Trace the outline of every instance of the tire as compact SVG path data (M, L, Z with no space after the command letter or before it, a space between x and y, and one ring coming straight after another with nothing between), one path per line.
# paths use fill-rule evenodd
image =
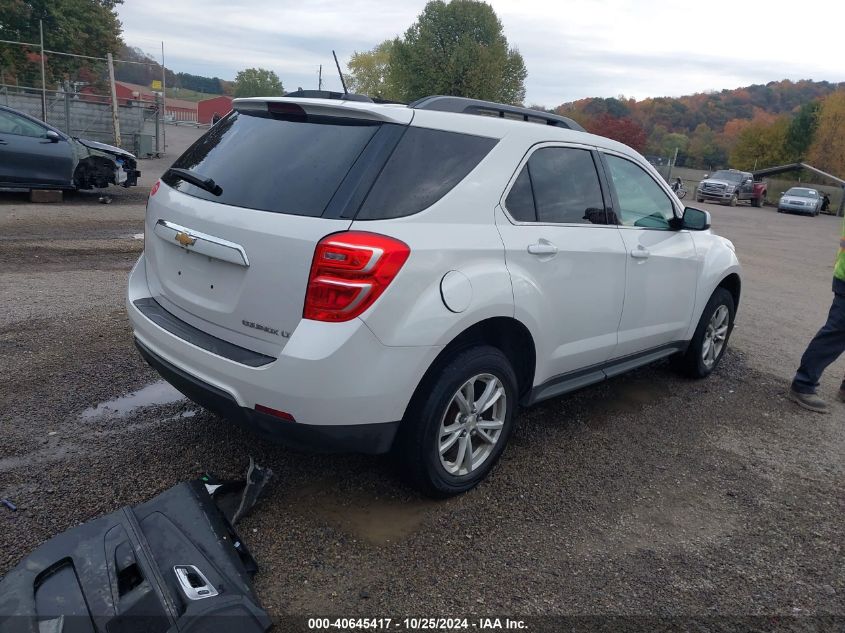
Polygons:
M496 347L483 345L459 351L423 381L412 399L401 425L394 449L394 455L403 473L412 485L428 496L442 498L458 495L475 487L493 468L504 450L512 430L518 395L516 375L507 357ZM487 387L503 393L476 418L471 408L466 415L460 406L459 394L469 395L468 384L474 378L475 405L480 404ZM467 469L466 451L461 451L468 443L470 450L470 465L473 459L477 462ZM441 453L441 447L450 441L449 448ZM445 431L450 427L456 428L456 432ZM488 439L482 439L482 432Z
M704 199L702 198L696 198L696 202L701 203L705 202L704 201Z
M684 189L680 189L676 194L677 195L679 199L683 199L686 197L687 193L688 192Z
M676 358L676 367L687 376L694 378L705 378L717 367L727 348L728 341L734 325L735 307L732 295L725 289L720 287L716 289L704 309L693 337L685 353ZM710 331L711 321L716 322L719 331L725 326L721 340L721 347L713 346ZM727 310L726 321L720 321L720 317L716 317L717 313L723 314L720 309ZM705 358L705 354L710 349L714 350L712 355Z
M736 207L738 202L738 198L737 194L733 194L730 199L728 204L732 207Z

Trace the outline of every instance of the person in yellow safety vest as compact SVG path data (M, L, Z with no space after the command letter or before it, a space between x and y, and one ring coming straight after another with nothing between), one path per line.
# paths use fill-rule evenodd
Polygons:
M809 344L801 359L801 363L790 388L789 397L799 405L812 411L827 413L830 407L816 392L822 372L845 351L845 222L843 222L843 230L834 271L833 287L834 297L827 321ZM845 379L839 389L838 398L845 403Z

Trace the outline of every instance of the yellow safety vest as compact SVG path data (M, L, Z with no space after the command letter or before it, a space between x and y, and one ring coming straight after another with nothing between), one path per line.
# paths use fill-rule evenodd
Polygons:
M843 233L840 242L840 246L834 272L834 276L840 280L845 281L845 221L843 221Z

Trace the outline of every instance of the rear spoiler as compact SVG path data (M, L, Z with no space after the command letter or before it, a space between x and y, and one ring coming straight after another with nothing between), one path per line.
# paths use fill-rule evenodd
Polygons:
M413 119L414 111L406 106L402 105L384 105L352 100L318 99L303 97L275 97L271 98L241 98L233 100L232 109L241 112L271 112L275 110L283 112L287 109L302 111L307 115L360 119L406 125Z

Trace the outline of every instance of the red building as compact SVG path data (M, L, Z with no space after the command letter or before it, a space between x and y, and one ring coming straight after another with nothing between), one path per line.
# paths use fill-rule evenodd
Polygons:
M223 95L201 101L197 104L197 121L202 124L210 124L215 113L222 117L232 109L232 105L233 97Z
M118 104L125 106L141 103L153 105L156 100L156 94L150 87L125 82L115 81L115 91ZM195 102L167 97L165 107L165 114L167 120L197 122L197 103ZM80 94L87 95L84 100L95 102L110 103L110 96L96 93L89 85L80 90Z

